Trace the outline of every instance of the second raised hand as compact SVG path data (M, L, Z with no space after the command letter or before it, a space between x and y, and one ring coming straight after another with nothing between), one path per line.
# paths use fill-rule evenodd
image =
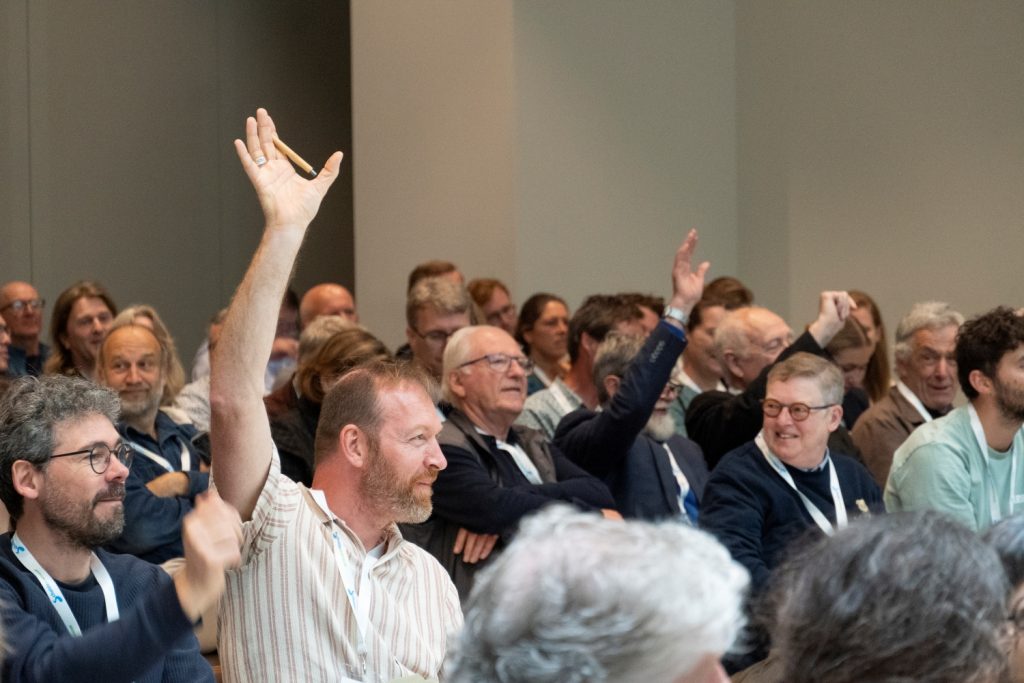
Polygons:
M692 265L693 257L698 241L698 235L696 229L691 229L685 239L676 252L672 272L673 293L670 306L681 309L688 314L693 307L700 298L703 292L705 276L710 266L708 261L701 262L694 270Z

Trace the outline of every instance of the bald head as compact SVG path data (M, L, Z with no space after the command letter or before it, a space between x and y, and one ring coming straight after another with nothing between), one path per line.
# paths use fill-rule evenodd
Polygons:
M766 308L751 306L729 312L719 324L715 334L715 352L726 374L730 387L745 388L769 365L774 363L783 350L792 343L792 333L787 323L779 316Z
M349 290L340 284L332 283L321 283L309 289L303 297L300 304L300 321L303 329L319 316L328 315L338 315L354 323L358 323L358 315L353 297Z

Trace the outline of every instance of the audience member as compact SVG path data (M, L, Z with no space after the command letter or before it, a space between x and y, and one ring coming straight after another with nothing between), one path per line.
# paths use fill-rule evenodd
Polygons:
M438 260L432 260L418 264L409 274L407 285L407 294L411 292L414 286L423 280L431 278L441 278L449 281L461 287L465 285L464 277L455 264L448 261Z
M278 451L282 474L307 486L312 485L314 465L314 442L323 399L330 387L347 371L370 362L391 359L391 353L378 339L360 327L350 326L327 339L317 351L301 361L295 378L298 395L296 405L282 414L270 419L271 434Z
M341 316L327 315L315 319L300 333L298 352L298 362L299 366L307 363L331 337L340 332L351 328L355 325ZM290 381L285 383L263 398L269 419L273 420L288 412L297 406L300 390L297 376L293 376Z
M639 337L610 334L599 347L594 369L594 377L602 407L600 413L581 408L564 417L556 433L555 441L569 457L606 482L612 490L618 510L627 518L659 519L668 518L696 523L708 471L699 447L691 441L677 434L668 407L679 387L667 379L683 342L672 332L660 325L645 341Z
M462 598L468 595L476 569L486 561L493 547L498 552L509 541L522 517L554 501L568 502L588 511L614 507L614 501L606 486L571 462L539 432L512 424L521 411L526 395L526 377L531 361L522 355L515 340L503 330L488 326L470 326L456 332L444 353L443 396L453 406L437 440L448 463L435 482L434 513L425 524L407 529L406 537L430 551L450 574Z
M773 366L767 376L766 396L762 403L763 427L753 440L726 455L712 472L705 489L701 518L702 526L714 534L750 573L754 594L760 593L795 541L815 529L829 536L846 525L848 517L884 511L881 492L862 465L846 455L828 449L828 434L838 428L842 417L843 378L837 366L821 357L806 353L797 353Z
M8 352L8 374L12 376L40 375L49 353L49 347L41 341L42 329L42 314L45 302L30 283L19 281L11 281L0 287L0 315L6 323L10 337Z
M859 522L812 546L794 560L782 583L774 639L787 683L861 683L870 682L943 683L1001 683L1005 668L1006 582L994 551L970 531L938 514L920 513L913 515L887 515Z
M592 295L586 299L570 320L568 342L570 365L569 371L565 378L556 378L551 386L528 397L517 423L543 432L549 439L553 438L559 422L565 415L581 407L596 409L598 402L597 389L593 381L593 364L598 346L611 331L630 334L641 334L640 320L641 315L637 307L626 303L619 297L612 295Z
M299 299L293 289L289 288L285 291L279 310L275 336L264 377L264 394L268 394L292 377L297 366L298 342L300 333L299 314Z
M874 347L865 377L865 388L872 403L882 400L888 393L891 387L890 365L887 335L879 307L869 295L859 290L849 290L849 294L857 306L851 313L864 328Z
M694 398L687 410L686 425L688 435L702 447L708 465L713 469L724 454L753 439L762 425L761 401L764 397L767 374L774 364L799 352L806 352L825 357L827 353L824 348L842 327L853 303L845 292L826 291L820 294L818 318L793 342L791 329L782 318L765 308L750 306L730 311L721 321L715 334L715 349L730 387L742 390L737 395L719 391L707 391ZM842 452L856 455L854 447L845 428L840 428L832 438L833 445L839 445Z
M843 326L825 347L828 354L841 370L844 378L843 415L843 425L850 430L869 406L869 399L863 385L864 379L874 347L859 322L851 316L846 319Z
M886 504L891 511L933 509L947 513L974 530L981 530L1024 507L1024 433L1020 430L1024 422L1024 319L1012 309L999 307L964 323L956 338L956 366L960 385L969 403L919 427L896 451L885 491Z
M196 497L208 488L208 474L200 470L202 461L208 454L200 450L193 441L198 432L193 425L176 421L160 408L171 363L168 347L147 327L129 322L112 328L103 343L98 358L98 381L119 393L121 409L117 428L125 444L139 455L125 483L123 532L107 546L116 552L129 553L157 564L183 555L181 520L192 510Z
M99 547L120 535L124 517L122 500L133 451L121 442L113 424L119 412L115 393L78 378L50 376L18 379L0 406L0 497L11 514L17 532L0 538L0 596L7 647L0 678L9 681L51 681L66 680L162 682L214 681L212 671L200 654L191 625L207 607L215 604L224 587L224 570L238 564L240 535L238 513L212 493L200 500L184 526L186 568L172 579L159 568L130 556L107 553Z
M201 432L208 432L210 424L209 385L209 370L208 365L206 373L183 387L176 397L173 406L178 411ZM227 308L220 310L210 321L205 344L208 352L207 357L214 351Z
M299 317L301 329L305 330L317 317L330 315L342 317L352 323L359 323L359 318L354 299L350 291L345 287L336 283L321 283L310 288L302 297L299 307Z
M9 372L8 359L8 343L10 339L7 326L3 318L0 316L0 397L1 399L11 379Z
M470 325L470 301L467 293L461 285L440 277L422 279L414 285L408 295L406 310L407 327L406 336L411 352L411 360L430 375L436 381L440 381L442 369L442 360L444 349L450 338L457 330Z
M151 330L168 354L170 358L168 371L165 380L164 393L161 400L161 406L168 406L172 405L185 384L185 373L172 335L156 311L152 306L142 304L130 306L120 312L114 319L111 329L128 324L141 325Z
M636 293L623 293L619 295L627 304L631 304L637 306L641 314L640 324L645 336L650 334L657 326L664 312L665 306L665 300L661 297L650 294Z
M896 330L895 360L899 381L864 414L851 434L862 454L865 463L881 487L885 486L896 450L917 427L949 412L952 408L958 385L955 354L956 334L964 319L945 302L917 303L900 322Z
M479 578L467 606L466 625L459 639L446 679L453 683L616 683L639 680L648 683L728 683L717 659L731 646L742 623L741 602L747 579L745 573L711 537L699 531L675 523L656 524L634 521L619 523L554 507L526 520L514 544Z
M476 307L478 323L490 325L501 328L511 335L515 336L518 325L515 305L512 301L508 288L499 280L490 278L472 279L467 285L467 289Z
M564 379L569 369L567 354L568 344L569 318L568 309L563 299L552 294L540 293L532 296L524 303L519 319L518 328L512 333L522 347L523 351L533 362L533 372L528 376L527 393L532 394L550 386L555 379Z
M680 385L678 396L670 403L669 412L675 422L677 433L686 437L685 418L686 410L694 397L703 392L712 390L723 391L728 390L723 381L723 371L715 354L714 343L714 336L718 325L726 313L726 308L719 302L708 299L705 294L691 311L686 325L687 343L681 358L681 368L678 362L674 376Z
M213 473L220 493L239 510L243 519L242 568L230 573L221 615L220 654L226 683L272 680L316 681L387 680L402 676L437 677L450 634L460 627L462 619L457 593L445 571L427 553L403 540L394 522L424 521L431 513L431 483L445 463L435 437L442 427L421 373L409 365L370 365L347 373L325 396L316 438L315 491L282 477L260 391L263 368L273 342L275 311L308 226L338 172L342 154L335 152L314 180L304 180L274 146L275 127L265 109L246 121L246 140L234 142L243 167L256 191L267 222L261 242L228 311L211 377L212 442L216 456Z
M983 535L983 540L997 552L1009 584L1009 589L1007 601L1008 620L1012 626L1012 631L1008 636L1005 645L1009 667L1009 675L1005 683L1024 683L1024 616L1024 515L1016 515L1003 520L989 528Z
M703 296L707 299L720 302L728 311L754 305L754 293L738 279L731 276L720 276L710 281L705 287Z
M62 291L55 304L50 325L52 344L51 352L44 366L44 373L61 374L83 377L95 381L96 359L105 336L117 312L116 306L107 291L96 282L81 281Z

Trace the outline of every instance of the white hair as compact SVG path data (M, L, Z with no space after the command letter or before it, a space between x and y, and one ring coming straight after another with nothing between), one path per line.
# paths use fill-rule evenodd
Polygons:
M453 652L447 679L452 683L564 683L638 681L669 683L694 669L705 655L721 656L732 644L743 622L741 603L748 581L747 573L712 536L677 522L610 521L594 513L579 513L565 506L554 506L525 520L514 542L478 577L468 601L465 625Z

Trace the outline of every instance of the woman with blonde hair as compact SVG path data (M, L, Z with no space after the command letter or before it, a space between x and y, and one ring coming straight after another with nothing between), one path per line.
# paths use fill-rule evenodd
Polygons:
M863 382L864 388L873 403L886 396L892 383L886 331L878 306L868 294L859 290L849 290L849 294L858 307L852 311L853 317L862 325L868 337L875 346L869 362Z

